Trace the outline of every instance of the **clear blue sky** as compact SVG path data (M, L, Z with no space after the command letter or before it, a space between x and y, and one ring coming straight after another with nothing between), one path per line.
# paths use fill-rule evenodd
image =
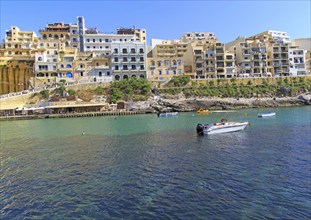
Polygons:
M11 26L18 26L21 30L34 31L38 34L38 29L43 28L48 23L64 22L67 23L76 23L76 16L84 16L87 27L96 27L103 32L115 32L116 28L121 27L130 27L134 26L147 29L148 45L151 38L166 39L177 39L185 32L195 31L214 32L219 40L224 43L230 42L239 36L250 36L270 29L284 31L288 32L292 39L301 38L310 38L311 5L310 1L207 1L106 1L102 0L92 1L72 0L62 1L32 1L22 0L18 1L10 0L0 0L1 8L1 39L5 39L5 30L9 30Z

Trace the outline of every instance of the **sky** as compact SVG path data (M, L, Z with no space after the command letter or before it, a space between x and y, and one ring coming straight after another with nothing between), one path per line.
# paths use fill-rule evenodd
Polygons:
M34 31L39 35L38 30L44 28L47 23L77 23L77 16L83 16L87 27L96 28L102 32L115 32L118 27L134 27L147 29L147 42L149 45L151 39L169 39L167 40L179 39L186 32L214 32L216 36L221 42L226 43L234 40L239 36L247 37L268 30L274 30L285 31L290 35L291 39L304 38L310 38L311 32L311 5L310 1L297 0L293 1L288 0L286 1L249 1L245 0L239 1L214 1L210 0L200 1L176 1L170 0L162 1L121 1L117 0L113 1L99 0L95 1L75 0L67 0L63 1L57 0L51 1L37 0L33 1L21 0L17 1L13 0L0 0L0 22L1 40L5 38L5 31L10 29L11 26L16 26L25 31Z

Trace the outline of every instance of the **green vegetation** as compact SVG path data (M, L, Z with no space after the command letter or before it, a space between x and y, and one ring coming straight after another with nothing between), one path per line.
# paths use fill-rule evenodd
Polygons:
M190 81L190 77L188 76L175 76L170 80L169 84L174 86L177 87L183 86L187 85Z
M117 100L122 99L126 101L132 100L135 101L147 100L150 95L151 87L149 83L146 79L140 78L131 78L127 80L116 81L112 82L107 92L108 92L108 97L110 102L115 103L116 103Z
M74 96L76 93L76 91L72 89L70 89L67 91L70 96Z
M49 96L49 90L44 90L40 91L40 93L41 97L42 95L42 98L47 99Z
M279 78L274 80L268 78L264 79L249 79L243 83L243 81L239 81L235 78L229 79L222 79L210 80L204 85L198 85L195 83L191 83L191 87L181 87L177 88L172 86L172 83L165 88L159 89L160 94L168 94L175 95L183 92L186 97L196 96L203 97L228 97L241 98L262 97L285 96L294 96L311 90L311 83L310 79L305 80L305 77L292 77L290 78Z
M63 85L61 85L61 86L53 90L55 91L53 91L56 95L63 96L65 91L66 91L66 87Z

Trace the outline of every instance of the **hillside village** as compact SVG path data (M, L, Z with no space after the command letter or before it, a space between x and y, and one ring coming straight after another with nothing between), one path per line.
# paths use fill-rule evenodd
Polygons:
M100 111L107 109L106 104L113 106L108 109L114 109L113 105L120 101L127 102L135 102L158 98L160 94L164 97L171 95L183 96L187 98L196 97L241 98L275 97L294 96L308 93L310 89L311 59L311 38L291 39L286 32L269 30L249 37L238 37L233 41L226 43L220 42L213 32L186 32L178 39L169 40L151 39L147 46L147 30L135 27L129 28L117 28L116 33L105 33L95 28L88 28L83 17L77 17L76 23L58 23L46 24L45 28L39 30L40 37L33 31L20 30L16 25L6 32L5 38L0 50L0 98L2 115L9 113L15 115L15 109L31 107L38 108L49 105L57 100L59 105L61 101L69 103L69 101L91 105L87 102L97 103L98 108L89 110ZM126 91L132 95L126 95L122 89L108 89L114 83L131 79L143 79L144 87L136 94L134 89ZM172 85L171 80L185 77L190 80L184 85ZM254 86L261 89L245 89ZM123 95L112 96L123 91ZM151 109L159 111L158 106ZM284 89L291 90L284 93ZM99 103L106 103L102 107ZM227 86L226 91L221 90ZM141 93L145 89L150 90Z

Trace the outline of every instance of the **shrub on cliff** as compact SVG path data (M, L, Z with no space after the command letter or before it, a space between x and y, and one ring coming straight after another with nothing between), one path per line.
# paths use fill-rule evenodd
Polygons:
M188 76L174 76L170 81L170 83L168 84L175 86L175 87L179 87L187 85L190 81L190 77Z
M128 80L124 80L116 81L112 82L108 90L108 95L110 102L114 103L119 99L128 100L133 99L134 96L140 95L144 97L146 101L151 93L151 87L149 83L146 79L140 78L129 78Z

